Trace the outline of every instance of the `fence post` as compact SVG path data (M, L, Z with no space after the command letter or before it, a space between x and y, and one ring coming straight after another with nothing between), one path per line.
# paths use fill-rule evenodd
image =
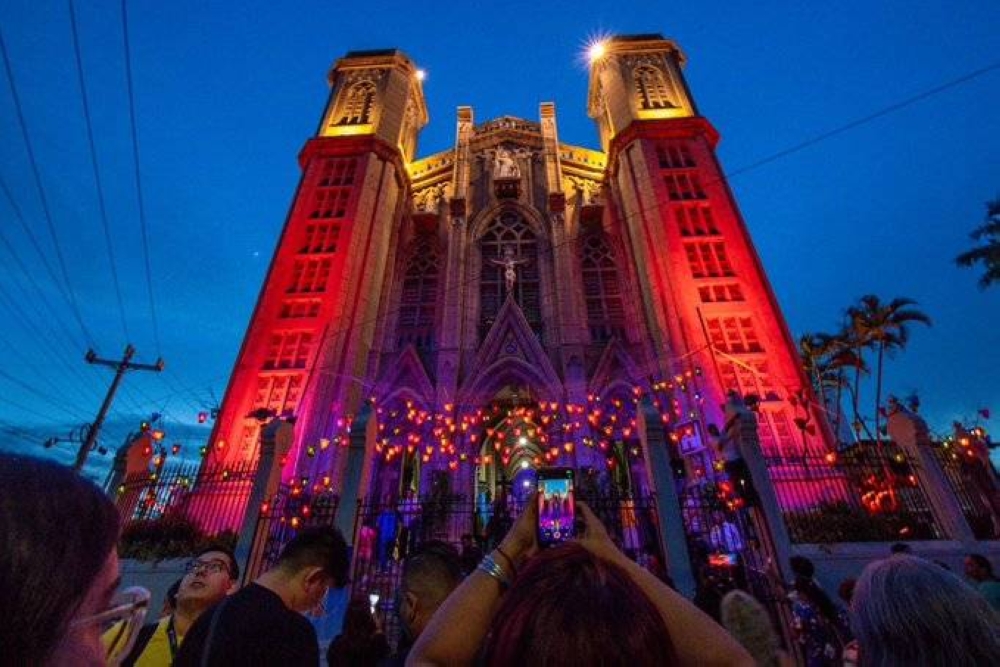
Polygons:
M118 488L125 479L128 450L128 442L117 450L109 475L105 484L105 490L111 497L117 501L118 497Z
M954 494L950 492L950 486L931 449L927 425L919 416L903 409L898 409L890 414L887 419L887 430L892 441L898 445L910 460L916 463L915 472L936 516L941 523L947 537L961 542L971 549L976 541L972 529L968 524Z
M243 582L247 581L249 576L246 566L250 561L250 556L253 549L262 505L268 496L275 491L280 480L281 460L289 450L294 435L292 424L276 417L260 430L261 445L257 468L255 472L254 479L245 510L235 553L237 563L243 564Z
M759 500L759 509L763 515L764 523L770 538L778 573L786 580L790 578L790 573L788 561L791 555L791 542L774 486L771 480L759 440L756 416L742 404L736 407L736 418L729 421L726 427L726 435L735 441L748 469Z
M355 541L354 528L359 499L363 491L362 486L365 474L365 456L370 427L375 428L376 422L372 419L373 411L367 403L352 422L347 453L347 458L341 485L341 495L337 509L335 525L353 547Z
M658 519L661 527L660 538L669 574L678 590L687 597L694 595L695 585L676 485L670 462L669 449L664 433L660 414L647 398L640 405L640 432L643 436L650 473L656 491Z

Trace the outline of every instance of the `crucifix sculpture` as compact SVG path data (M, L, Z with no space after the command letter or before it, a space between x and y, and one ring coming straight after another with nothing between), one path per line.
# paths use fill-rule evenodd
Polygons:
M515 255L515 251L513 246L508 245L503 248L502 259L490 259L489 261L493 264L504 268L504 275L507 293L511 293L516 281L516 267L520 265L528 263L529 259L517 259Z

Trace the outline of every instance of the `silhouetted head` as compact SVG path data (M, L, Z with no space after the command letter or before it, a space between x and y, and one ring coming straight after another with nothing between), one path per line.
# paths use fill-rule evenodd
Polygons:
M606 667L673 664L675 652L669 633L657 609L623 569L594 555L579 545L570 543L541 553L526 564L503 599L483 649L484 663L490 665L559 665L600 664Z
M345 636L365 638L375 634L377 628L368 601L359 598L351 601L346 608L345 613L342 632Z
M402 578L397 601L397 612L405 632L413 639L419 636L435 612L449 595L461 582L463 578L460 556L455 547L448 543L437 541L429 541L423 545L422 550L404 561Z
M811 560L802 556L792 556L789 561L790 567L795 576L809 579L813 577L815 573L815 567Z
M858 642L862 664L883 666L936 665L968 666L977 665L1000 665L1000 616L979 593L952 573L926 560L906 555L898 555L868 564L858 580L851 605L851 624Z
M334 528L312 528L302 530L284 547L275 569L286 587L289 597L286 601L295 610L304 612L317 606L325 596L330 586L343 587L347 582L349 563L349 553L347 545L340 531Z
M992 563L983 555L976 553L968 554L964 563L965 575L977 582L987 581L995 579Z
M4 664L21 665L73 664L87 665L104 663L104 649L100 642L100 624L89 624L70 628L74 620L94 615L107 609L118 582L116 544L119 531L119 518L114 505L99 488L67 467L33 458L0 453L0 592L0 652Z

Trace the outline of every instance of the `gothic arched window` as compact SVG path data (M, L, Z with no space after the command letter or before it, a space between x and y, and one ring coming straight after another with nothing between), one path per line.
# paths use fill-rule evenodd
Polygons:
M365 125L370 123L375 94L375 85L369 81L361 81L350 86L344 95L340 116L335 125Z
M536 237L527 222L519 215L511 210L499 214L493 221L481 239L480 310L481 337L486 335L507 296L504 261L505 253L512 252L516 279L514 285L513 296L535 333L541 335L542 325L538 253Z
M603 343L616 336L624 339L625 323L624 302L619 274L614 254L604 234L599 233L586 235L582 242L582 275L589 330L593 343Z
M634 70L635 87L640 108L645 110L654 109L665 109L677 107L671 100L670 91L663 73L659 68L647 65L643 65Z
M409 253L401 289L398 326L398 340L399 348L412 343L419 352L428 352L434 349L434 329L439 279L440 255L430 238L422 238L414 243Z

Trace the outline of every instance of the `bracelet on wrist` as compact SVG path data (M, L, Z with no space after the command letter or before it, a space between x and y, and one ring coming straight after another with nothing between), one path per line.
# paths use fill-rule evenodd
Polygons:
M510 580L499 564L493 559L492 555L486 555L478 566L477 569L496 579L500 584L502 589L507 589L510 585Z
M517 568L513 559L507 552L505 552L501 546L497 544L495 550L507 563L510 567L513 578L517 576Z

